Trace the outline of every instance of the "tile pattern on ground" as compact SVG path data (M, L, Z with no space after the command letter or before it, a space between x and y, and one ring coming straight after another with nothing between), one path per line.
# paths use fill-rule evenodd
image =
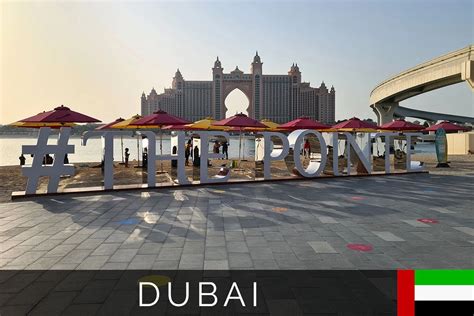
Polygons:
M0 269L290 269L331 269L472 268L474 221L472 213L472 194L474 185L473 176L434 176L426 174L413 175L265 183L235 184L229 186L169 189L146 192L125 192L86 196L61 196L0 204ZM373 250L369 253L356 252L346 248L346 244L373 244ZM435 225L418 222L417 218L436 218L440 222Z

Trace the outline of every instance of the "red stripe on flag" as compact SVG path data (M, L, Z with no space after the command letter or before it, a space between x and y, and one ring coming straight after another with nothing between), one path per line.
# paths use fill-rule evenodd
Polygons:
M397 316L414 316L415 304L414 274L415 274L414 270L397 270Z

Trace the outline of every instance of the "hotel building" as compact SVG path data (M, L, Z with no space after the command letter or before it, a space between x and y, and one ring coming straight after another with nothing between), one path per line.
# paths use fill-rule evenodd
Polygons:
M335 87L328 89L323 81L318 88L311 87L309 82L302 82L302 76L297 64L293 64L287 74L277 75L264 74L260 57L257 52L251 64L250 73L245 73L237 67L229 73L225 73L218 57L212 69L212 81L195 81L185 80L178 68L172 82L172 87L159 94L153 88L148 95L142 94L141 99L141 115L148 115L159 109L163 110L171 114L193 121L208 117L212 117L219 120L225 118L226 110L225 99L233 90L238 89L246 95L249 101L247 112L249 116L258 119L269 119L278 123L283 123L302 116L306 116L324 123L331 124L335 122Z

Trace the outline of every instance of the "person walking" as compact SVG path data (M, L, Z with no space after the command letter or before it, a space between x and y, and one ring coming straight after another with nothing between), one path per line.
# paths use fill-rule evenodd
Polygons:
M307 138L304 144L304 156L308 158L310 158L311 148L311 147L310 143L308 139Z
M225 159L229 160L228 159L228 146L229 146L227 142L228 141L224 141L222 145L222 155L223 153L225 155Z
M129 157L130 155L129 148L125 148L125 154L124 152L125 158L125 167L127 167L128 169L129 165L128 167Z

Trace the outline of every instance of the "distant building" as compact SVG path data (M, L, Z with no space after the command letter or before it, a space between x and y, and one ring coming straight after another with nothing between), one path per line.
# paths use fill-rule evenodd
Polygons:
M218 57L212 69L213 81L193 81L185 80L178 68L172 82L172 87L159 94L153 88L148 96L143 93L141 99L141 115L148 115L159 109L178 116L194 121L210 116L216 119L223 119L226 113L225 98L235 89L240 89L249 99L248 115L256 119L269 119L278 123L283 123L302 116L307 116L325 123L335 123L335 90L333 86L329 91L323 81L318 89L310 86L309 82L301 82L301 73L297 64L293 64L287 74L277 75L271 75L263 74L261 59L257 52L251 64L250 73L246 74L237 67L229 73L224 72Z

